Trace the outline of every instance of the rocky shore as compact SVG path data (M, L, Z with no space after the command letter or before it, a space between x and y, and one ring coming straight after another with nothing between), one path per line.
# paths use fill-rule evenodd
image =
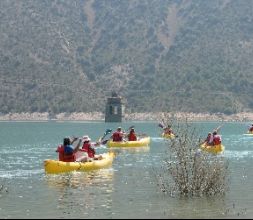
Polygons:
M253 121L253 113L249 112L243 112L235 114L229 115L225 115L220 113L216 114L204 113L179 112L174 113L155 112L157 113L127 113L124 117L125 121L158 121L164 118L173 117L179 120L183 120L187 119L189 121L242 121L240 122L247 121ZM0 114L0 121L47 121L51 120L60 121L104 121L104 114L101 112L93 112L85 113L81 112L67 113L60 113L53 116L46 112L43 113L36 112L32 113L18 113Z

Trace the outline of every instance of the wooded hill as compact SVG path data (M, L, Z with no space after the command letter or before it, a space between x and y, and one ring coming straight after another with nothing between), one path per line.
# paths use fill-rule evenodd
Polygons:
M126 99L126 111L139 112L168 111L203 112L215 113L220 112L228 114L244 111L253 111L253 105L252 93L253 89L253 1L221 0L110 0L81 0L75 1L67 0L18 0L0 0L0 113L17 112L79 112L104 111L106 99L114 90Z

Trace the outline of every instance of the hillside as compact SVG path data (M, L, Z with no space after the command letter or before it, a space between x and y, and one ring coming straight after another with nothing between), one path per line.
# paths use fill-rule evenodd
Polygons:
M35 0L31 1L1 0L0 5L0 113L19 112L52 112L50 113L104 111L106 97L110 95L113 90L118 92L127 102L126 110L130 112L147 112L170 111L223 113L228 114L244 111L253 111L253 100L251 96L253 85L253 65L252 61L253 53L253 1L214 0L210 1L196 0L89 0L85 1L57 0Z

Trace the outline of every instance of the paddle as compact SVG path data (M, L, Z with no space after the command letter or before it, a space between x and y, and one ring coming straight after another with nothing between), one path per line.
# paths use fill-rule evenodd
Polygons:
M128 130L129 130L135 127L134 125L133 125L129 127Z
M165 129L165 126L161 123L159 123L158 126L159 127L163 129ZM178 135L176 135L173 133L177 139Z
M165 126L161 123L159 123L158 126L163 129L164 127Z
M133 124L132 126L131 126L126 130L129 131L135 127ZM127 136L127 134L124 134L124 138L128 137ZM124 131L124 133L125 133L125 132Z
M102 142L105 137L112 132L112 129L106 129L106 130L103 135L103 136L99 138L99 142Z
M220 129L224 124L223 122L222 124L212 131L217 131L217 134Z
M106 129L106 130L103 135L104 136L101 136L98 140L99 143L103 145L105 145L106 144L108 140L103 140L106 136L112 132L112 129Z
M158 126L159 127L163 129L165 128L165 127L164 123L159 123ZM169 126L169 125L168 124L168 126ZM171 127L171 126L170 125L170 127Z
M129 131L136 126L133 125L131 126L126 130ZM125 131L122 132L125 133Z
M101 144L104 145L110 140L108 139L107 139L103 141L102 140Z
M221 128L224 124L224 123L223 121L221 125L219 125L215 130L214 128L212 133L211 131L211 136L209 138L208 137L204 140L201 144L204 144L206 142L207 138L208 138L208 140L209 143L206 144L210 144L211 143L212 145L213 141L213 137L214 135L213 134L216 130L217 134Z
M94 147L96 147L102 144L104 145L108 140L104 141L103 140L106 136L112 132L112 129L106 129L106 130L103 135L103 136L100 137L96 143L96 144L91 145ZM80 148L79 152L83 152L85 150L81 149Z

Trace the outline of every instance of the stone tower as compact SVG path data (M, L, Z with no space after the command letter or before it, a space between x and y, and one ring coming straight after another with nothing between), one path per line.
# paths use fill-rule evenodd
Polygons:
M107 99L105 114L105 122L122 122L122 120L124 117L124 104L122 98L118 96L116 92L112 92L112 96L108 98Z

